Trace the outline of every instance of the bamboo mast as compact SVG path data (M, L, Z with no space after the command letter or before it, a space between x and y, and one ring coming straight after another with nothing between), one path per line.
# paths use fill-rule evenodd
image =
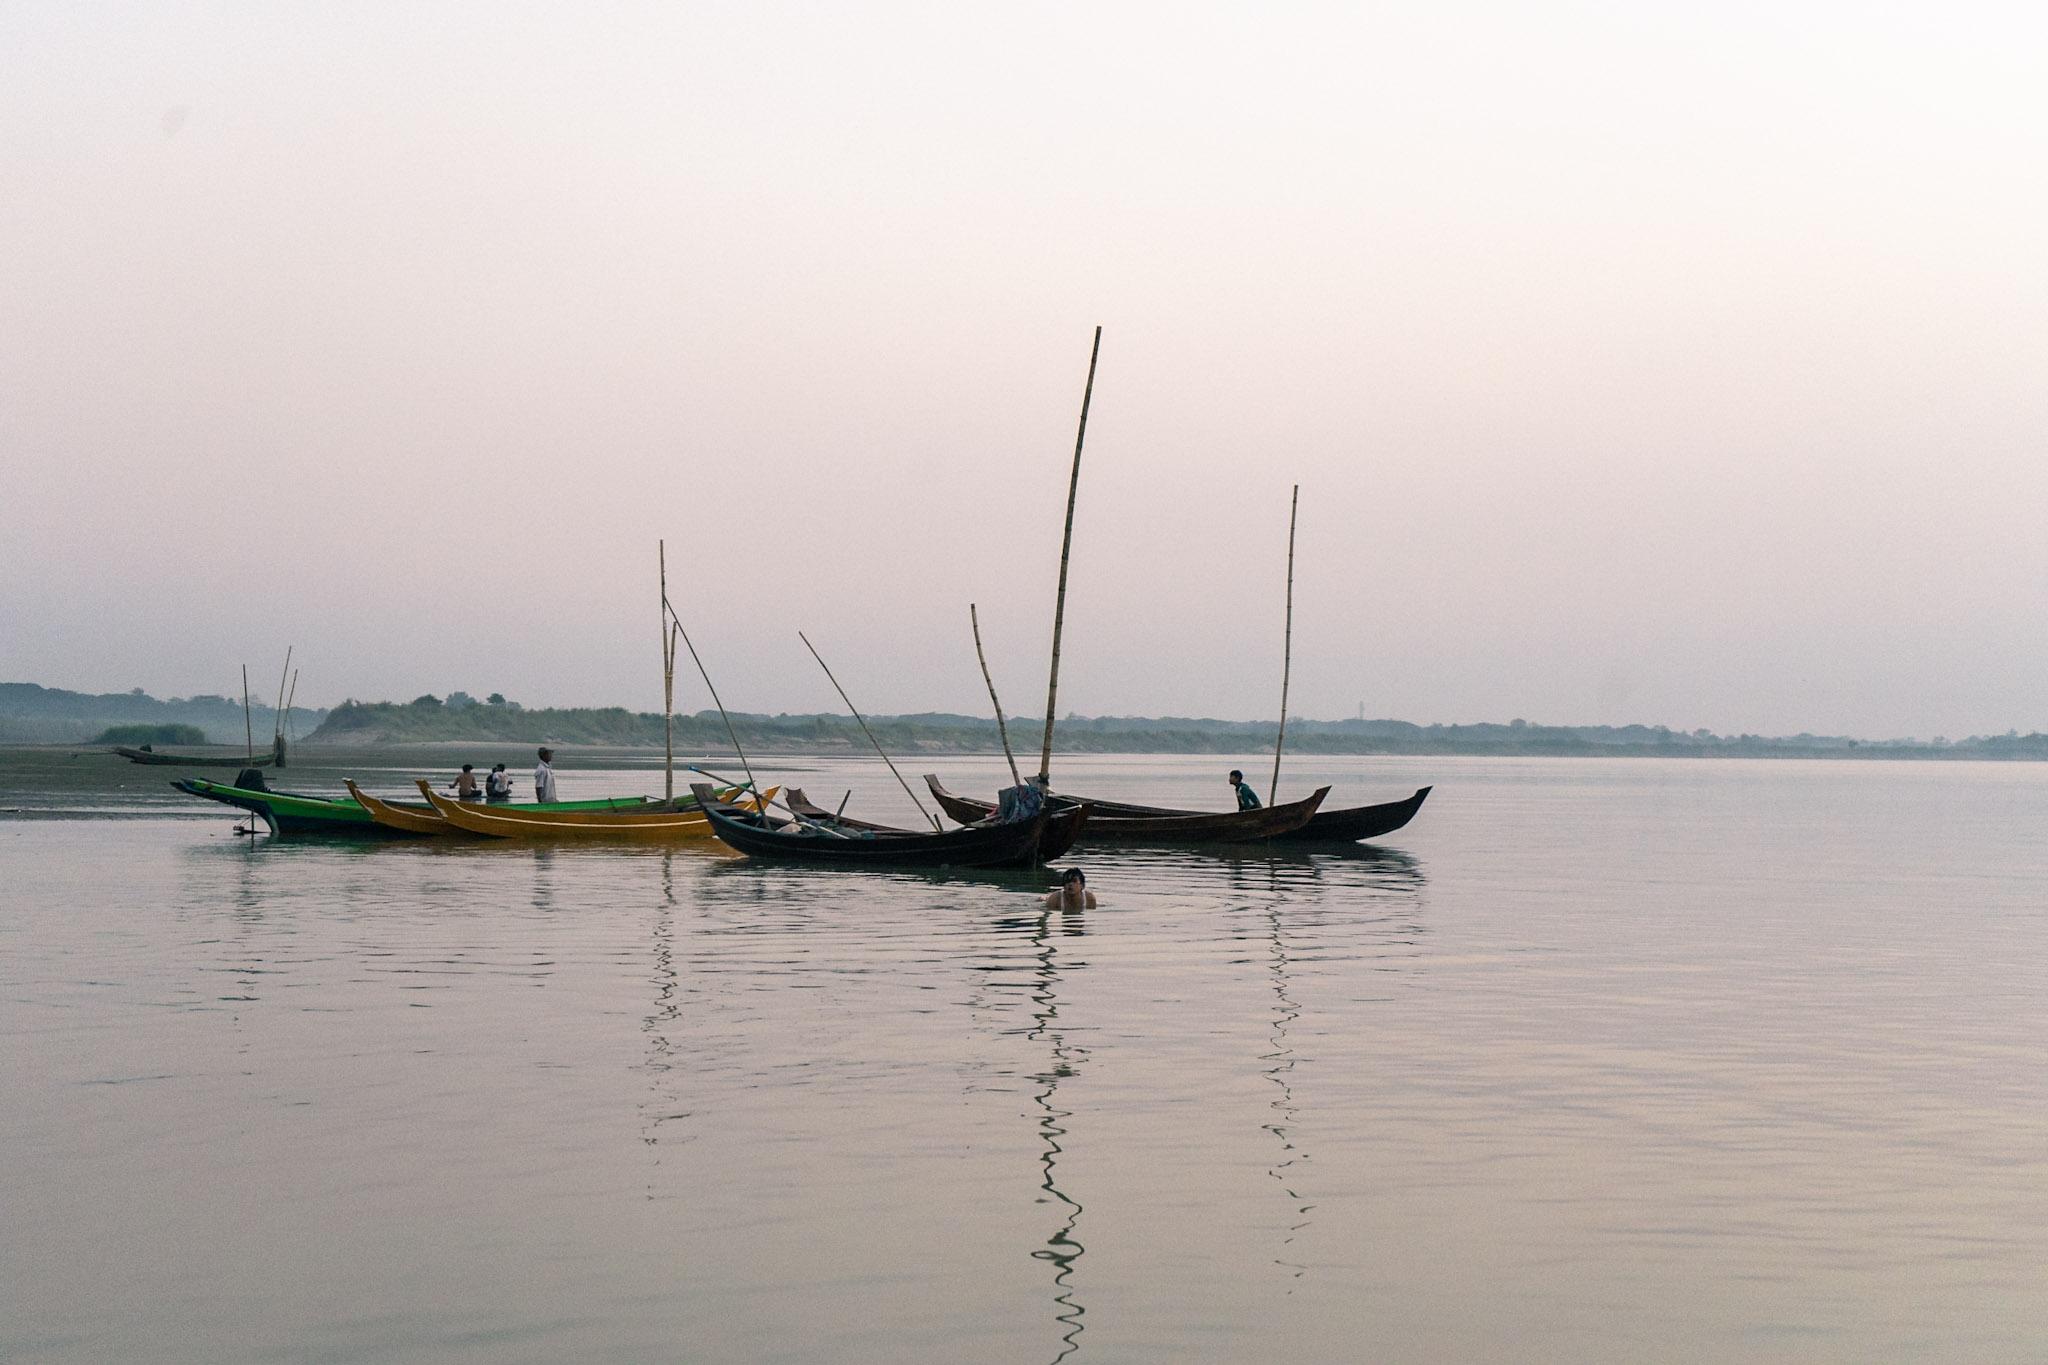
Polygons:
M281 675L278 703L274 711L273 754L277 768L286 767L286 745L284 721L284 705L286 689L291 673L291 659L293 647L288 645L287 655Z
M1272 780L1269 790L1269 806L1277 803L1277 787L1284 743L1288 690L1291 672L1291 640L1292 594L1296 523L1299 489L1298 484L1293 487L1290 509L1287 568L1285 629L1283 645L1283 681L1278 732Z
M674 621L675 631L680 637L688 650L718 709L744 770L747 774L748 783L759 797L761 792L731 721L687 633L671 606L669 610L670 618Z
M295 702L296 685L298 678L298 671L294 670L292 677L290 687L286 697L284 706L286 717L286 726L288 730L288 718Z
M1064 603L1067 582L1073 518L1086 424L1099 352L1102 328L1098 325L1095 329L1074 454L1063 536L1052 647L1047 707L1038 780L1049 787L1049 770L1056 705L1057 682L1061 650Z
M928 811L875 738L864 719L802 630L798 634L821 667L880 756L925 818L931 822L935 831L943 830L940 821Z
M249 763L253 766L254 762L253 739L253 721L250 707L247 672L247 667L245 663L242 667L245 713L245 738L247 746Z
M670 624L671 611L666 590L665 563L665 540L658 542L661 608L661 625L663 630L664 698L665 800L673 801L673 754L672 731L675 628Z
M970 603L970 617L977 654L994 710L1002 744L1014 784L1021 785L1021 778L1008 737L1004 715L994 687L983 649L978 623L978 614L975 604Z

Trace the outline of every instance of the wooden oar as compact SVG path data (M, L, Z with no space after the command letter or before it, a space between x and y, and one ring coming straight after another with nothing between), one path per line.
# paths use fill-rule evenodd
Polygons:
M1041 784L1049 786L1049 769L1056 705L1057 680L1060 662L1064 607L1074 511L1086 424L1099 351L1102 328L1098 325L1095 330L1071 473L1062 545L1052 646L1047 708L1038 778Z
M1287 564L1285 629L1283 647L1283 684L1280 707L1280 714L1272 781L1269 790L1269 806L1277 803L1277 787L1284 741L1289 678L1291 671L1291 636L1292 590L1296 519L1299 489L1299 484L1294 485L1290 509L1290 521Z
M818 662L865 734L913 802L933 827L935 832L943 832L943 828L938 819L927 810L877 741L860 713L804 633L799 631L800 638Z

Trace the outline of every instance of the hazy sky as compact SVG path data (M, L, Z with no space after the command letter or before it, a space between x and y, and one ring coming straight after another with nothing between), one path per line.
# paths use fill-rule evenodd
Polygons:
M1091 327L1106 328L1077 514L1061 710L1256 717L1278 705L1288 486L1302 489L1292 703L1297 715L1606 722L1884 736L2048 728L2048 91L2044 10L2021 5L783 5L0 4L0 678L87 689L227 692L298 645L304 702L497 689L528 703L660 705L655 540L669 538L673 594L728 704L750 710L831 710L838 701L795 635L804 628L865 710L986 710L966 617L976 600L1007 710L1041 711L1061 516Z

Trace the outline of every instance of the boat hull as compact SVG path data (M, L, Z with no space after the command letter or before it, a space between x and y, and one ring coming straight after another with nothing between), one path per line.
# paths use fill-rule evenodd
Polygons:
M264 821L273 836L332 836L373 839L396 836L398 831L378 826L363 807L351 801L339 801L296 793L258 791L197 779L180 779L170 783L177 790L251 813Z
M1088 808L1077 803L1063 805L1051 811L1044 825L1037 847L1028 859L1017 864L1021 866L1039 865L1060 857L1074 845L1088 817ZM785 795L786 803L793 812L815 821L840 824L852 829L875 833L908 834L916 832L842 816L810 803L801 789L791 788Z
M362 791L352 779L345 779L345 786L354 800L365 809L374 823L395 833L428 837L462 837L467 833L453 825L428 806L424 807L388 802Z
M175 780L170 785L183 792L248 812L263 820L273 835L303 837L387 838L457 833L429 807L414 807L385 802L378 803L406 819L378 820L369 807L357 799L339 800L304 794L242 788L195 778ZM604 809L622 802L615 798L609 801L570 803L566 809Z
M1434 787L1425 787L1399 801L1335 810L1319 809L1306 824L1288 833L1272 836L1273 840L1297 843L1327 843L1354 842L1378 837L1402 828L1414 818ZM1087 802L1097 822L1136 817L1156 817L1199 814L1190 811L1079 798ZM964 799L947 793L956 804Z
M559 806L514 806L450 801L422 780L417 785L436 813L456 827L470 833L499 839L596 841L662 843L708 840L713 837L710 824L700 810L679 810L662 802L619 803L604 809L575 809Z
M706 788L694 788L717 838L735 850L761 860L849 868L992 868L1034 865L1049 814L1042 812L1031 820L1001 825L970 826L939 832L893 831L878 827L848 838L790 832L790 822L775 824L759 814L742 812L718 802Z
M133 763L160 766L203 767L244 769L272 767L278 762L275 753L254 757L244 754L228 755L185 755L166 753L115 745L111 751Z
M1120 843L1143 844L1227 844L1264 841L1290 833L1310 822L1330 789L1324 786L1302 801L1242 811L1216 813L1179 811L1094 801L1085 797L1072 797L1088 810L1086 822L1078 833L1077 843L1088 845ZM967 823L994 814L995 805L952 793L931 773L924 777L939 805L953 818Z
M1318 812L1308 823L1298 829L1276 837L1276 842L1295 843L1349 843L1376 838L1403 828L1414 818L1433 789L1425 786L1403 800L1375 805Z

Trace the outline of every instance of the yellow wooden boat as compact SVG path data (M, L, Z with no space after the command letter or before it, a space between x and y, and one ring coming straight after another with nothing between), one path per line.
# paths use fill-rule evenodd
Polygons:
M493 805L449 800L423 779L416 782L423 795L440 817L461 830L490 837L535 840L578 840L648 842L668 842L714 838L708 819L696 808L678 810L661 802L644 809L570 810L545 806ZM771 800L780 789L771 787L766 794ZM750 808L759 808L751 798L745 804Z
M377 825L414 834L432 836L447 836L465 833L431 810L419 810L384 801L361 790L352 779L344 779L344 783L352 798L367 811Z

